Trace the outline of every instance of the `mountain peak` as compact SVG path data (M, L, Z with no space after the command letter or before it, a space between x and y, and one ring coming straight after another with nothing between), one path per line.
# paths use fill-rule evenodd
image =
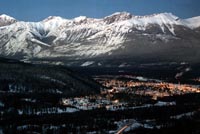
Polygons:
M59 16L50 16L48 17L41 22L45 25L45 28L49 29L54 28L52 29L57 28L61 26L66 24L69 20L66 19Z
M124 11L122 12L116 12L106 17L113 16L122 16L131 15L131 13Z
M197 17L188 18L190 19L185 19L185 22L189 27L196 28L200 27L200 16L195 16Z
M130 19L134 16L133 15L127 12L117 12L113 14L104 18L104 21L108 24L118 21L121 21Z
M166 13L161 13L156 15L162 17L164 17L170 19L178 20L180 18L174 15L175 14L164 12Z
M84 21L88 18L85 16L81 16L74 18L74 21L78 22L83 21Z
M140 19L145 18L152 18L165 19L177 20L180 18L176 16L171 13L163 12L165 13L158 13L149 15L139 16L134 16L134 18L137 18L139 19L142 18Z
M0 26L4 26L12 24L18 21L16 19L5 14L1 14L3 15L0 15Z
M0 19L5 21L9 21L14 20L16 21L16 19L12 17L5 14L1 14L3 15L0 15Z
M59 16L50 16L43 20L45 22L51 21L53 20L56 21L66 20L65 19Z

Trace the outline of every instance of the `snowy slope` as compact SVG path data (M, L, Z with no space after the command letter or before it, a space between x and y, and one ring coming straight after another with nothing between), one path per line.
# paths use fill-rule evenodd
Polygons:
M184 28L185 29L190 32L200 27L200 17L196 17L187 19L182 19L170 13L164 13L156 14L145 16L136 16L126 12L118 12L100 19L88 18L84 16L77 17L73 19L67 19L57 16L51 16L39 22L29 22L17 21L13 18L6 15L0 15L0 54L7 56L22 56L27 59L34 58L47 58L64 57L72 59L79 59L92 58L97 57L103 55L112 55L114 51L118 50L122 50L127 47L127 42L134 42L135 45L140 44L138 38L142 38L147 41L151 39L152 45L161 42L166 43L172 40L176 41L181 38L182 33L187 33L186 31L182 32Z
M7 15L4 14L0 15L0 26L4 26L12 24L16 22L17 20L12 17L11 17Z
M200 27L200 16L196 16L198 17L195 17L183 20L186 22L184 22L186 26L190 27L191 28L195 28Z

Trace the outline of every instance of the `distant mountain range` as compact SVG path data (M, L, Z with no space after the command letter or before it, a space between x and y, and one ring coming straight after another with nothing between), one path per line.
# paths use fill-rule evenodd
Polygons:
M70 66L110 66L114 65L118 66L128 66L136 62L184 62L195 63L200 62L200 16L187 19L182 19L170 13L163 13L144 16L136 16L126 12L118 12L101 19L88 18L84 16L81 16L70 20L55 16L51 16L39 22L27 22L19 21L9 16L5 15L0 15L0 56L18 59L26 61L47 63L62 64Z

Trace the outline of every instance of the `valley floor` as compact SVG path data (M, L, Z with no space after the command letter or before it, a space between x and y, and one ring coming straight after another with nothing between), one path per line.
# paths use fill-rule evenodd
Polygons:
M76 133L88 133L92 134L99 133L134 133L138 134L143 133L150 133L154 134L161 133L175 133L179 132L184 133L194 133L196 134L200 132L200 99L200 89L199 85L174 83L165 82L164 80L152 79L139 76L125 75L97 75L92 78L104 86L100 94L89 95L76 97L65 97L58 92L44 93L39 93L36 95L32 95L25 93L16 92L12 90L5 91L1 91L0 100L0 109L1 113L0 120L0 131L3 133L47 133L57 134Z

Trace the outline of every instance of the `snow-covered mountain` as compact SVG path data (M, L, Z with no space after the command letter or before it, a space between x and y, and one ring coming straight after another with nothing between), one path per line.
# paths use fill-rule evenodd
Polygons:
M12 17L8 16L4 14L0 15L0 26L4 26L12 24L16 22L17 20Z
M72 19L66 19L55 16L51 16L39 22L28 22L18 21L15 19L6 15L0 15L0 55L15 58L22 60L41 61L54 61L64 63L71 65L75 64L82 65L86 62L92 64L86 65L102 65L102 60L111 59L123 59L134 60L143 59L141 60L152 59L178 61L197 61L200 57L200 52L198 51L200 47L200 16L187 19L182 19L170 13L163 13L144 16L136 16L126 12L118 12L100 19L89 18L82 16Z

